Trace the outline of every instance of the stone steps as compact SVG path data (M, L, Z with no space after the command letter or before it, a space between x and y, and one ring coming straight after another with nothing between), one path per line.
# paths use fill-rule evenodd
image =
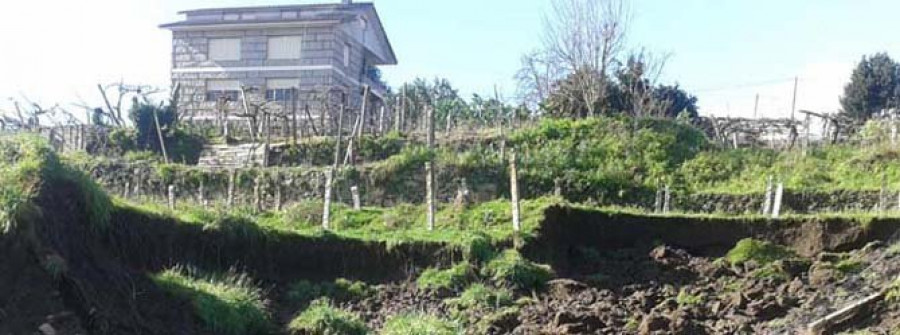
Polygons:
M203 150L197 166L211 168L241 168L258 166L262 166L264 162L264 150L262 144L250 143L245 144L238 144L230 145L226 144L206 145Z

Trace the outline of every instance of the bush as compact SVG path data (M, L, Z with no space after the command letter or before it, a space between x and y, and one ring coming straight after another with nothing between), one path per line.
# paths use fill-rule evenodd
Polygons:
M288 325L288 329L292 334L315 335L361 335L368 334L369 330L359 316L343 309L335 308L327 299L320 299L312 302L308 308L294 318Z
M469 263L459 263L446 270L440 270L436 268L430 268L425 270L419 277L416 282L419 289L430 290L451 290L460 289L466 285L474 276L474 269Z
M793 252L785 247L768 242L747 238L738 242L735 247L728 252L725 257L726 261L733 265L742 264L749 261L755 261L761 265L765 265L780 260L794 258L798 256Z
M262 292L252 281L249 277L243 274L230 273L225 275L201 276L194 271L181 268L174 268L153 276L154 281L162 288L170 293L190 300L198 317L209 330L218 334L232 334L236 335L253 334L268 334L271 329L269 318Z
M382 335L455 335L459 333L458 326L452 322L441 319L435 316L416 314L405 314L390 317L386 322L380 333Z
M516 250L506 250L497 257L487 263L482 270L482 274L492 280L496 285L501 286L511 287L519 289L534 289L542 287L545 283L553 277L553 270L547 265L537 264L526 259Z

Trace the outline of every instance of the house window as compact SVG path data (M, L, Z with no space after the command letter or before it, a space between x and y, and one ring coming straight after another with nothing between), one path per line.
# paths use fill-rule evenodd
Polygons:
M266 100L271 101L292 101L294 98L294 92L300 85L299 79L291 78L290 79L285 78L281 79L269 79L266 84Z
M298 17L298 13L294 11L285 11L281 13L282 17L282 19L297 19Z
M239 20L240 16L239 14L234 13L230 13L228 14L224 14L224 15L223 19L226 21L234 21Z
M277 37L269 37L268 42L268 59L272 60L293 59L300 59L301 55L301 46L302 40L301 36L279 36Z
M208 80L206 84L206 101L216 101L220 98L227 98L232 101L237 101L240 97L240 82L236 80Z
M241 38L216 38L209 40L208 48L209 58L210 60L219 61L235 61L241 59Z
M345 43L344 45L343 54L344 66L346 67L350 67L351 47L349 43Z

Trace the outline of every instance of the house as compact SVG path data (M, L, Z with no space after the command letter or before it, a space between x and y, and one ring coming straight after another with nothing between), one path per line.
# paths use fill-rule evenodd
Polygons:
M225 97L234 108L241 108L241 87L250 88L266 101L273 102L298 114L298 107L313 105L311 114L300 112L301 117L319 118L329 112L319 108L311 100L324 94L333 102L338 101L353 111L360 111L363 97L367 97L367 110L374 110L384 103L387 87L380 79L379 65L397 65L397 59L373 3L354 3L350 0L343 0L339 3L299 5L198 9L179 12L186 17L181 21L160 25L173 33L172 67L171 79L180 89L179 108L196 121L217 119Z

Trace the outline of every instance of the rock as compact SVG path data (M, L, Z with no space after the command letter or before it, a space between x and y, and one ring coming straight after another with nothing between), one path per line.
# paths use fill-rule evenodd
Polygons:
M876 240L865 245L860 251L865 254L867 254L879 249L883 248L886 244L881 241Z
M639 334L643 335L647 335L652 334L659 331L669 331L671 321L667 318L663 316L653 313L652 313L644 317L638 329Z
M747 307L747 313L752 316L756 317L760 321L768 321L785 315L787 311L787 308L772 299L767 299L765 300L752 302Z
M54 327L47 323L43 323L45 324L40 325L38 329L42 335L56 335L57 333Z
M556 279L548 282L547 285L549 294L553 299L562 300L568 300L577 295L578 293L590 289L586 284L570 279Z
M669 266L685 265L690 262L691 257L686 251L663 245L655 248L649 254L650 258L659 263Z
M821 262L834 263L841 261L845 256L843 254L826 252L823 252L819 254L817 258L817 262Z
M833 281L838 276L838 272L829 265L821 263L816 263L810 268L809 273L809 281L811 285L816 286L821 286L826 285Z
M599 317L593 314L582 312L563 311L556 314L553 323L557 332L567 334L575 334L592 333L605 326L605 325Z
M784 259L776 262L775 265L781 269L791 278L795 278L799 276L808 271L810 264L809 262L804 260L798 259Z

